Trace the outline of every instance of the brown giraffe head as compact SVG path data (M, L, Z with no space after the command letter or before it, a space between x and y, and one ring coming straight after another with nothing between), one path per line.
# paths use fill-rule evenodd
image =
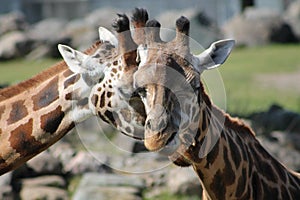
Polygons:
M65 46L60 46L60 50L65 60L73 71L86 75L87 81L92 88L89 100L89 106L93 113L112 125L125 134L137 138L143 138L144 124L145 118L144 107L138 95L134 93L133 82L133 74L137 69L138 62L137 55L137 45L132 38L130 30L128 17L124 14L118 14L112 25L116 32L116 36L106 29L101 27L99 29L100 40L104 43L93 55L89 56ZM135 9L133 15L133 25L138 28L144 25L149 16L144 9Z
M154 20L147 22L146 26L146 38L147 48L145 51L139 52L143 61L138 70L134 75L134 86L138 90L144 104L147 116L145 124L145 146L152 151L157 151L161 150L168 155L172 154L181 144L186 144L193 145L194 139L201 118L199 112L202 102L199 88L203 88L200 78L200 74L205 70L212 69L219 66L226 60L234 45L234 40L224 40L213 43L209 48L199 55L195 56L190 53L189 42L189 20L184 17L180 17L176 22L176 36L174 40L166 43L161 41L159 37L159 30L160 24Z

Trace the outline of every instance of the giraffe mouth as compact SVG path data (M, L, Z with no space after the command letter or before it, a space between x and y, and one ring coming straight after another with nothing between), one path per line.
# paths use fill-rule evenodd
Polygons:
M174 134L173 132L167 141L165 145L159 152L161 154L166 155L168 156L173 154L178 148L180 144L179 135L178 137L178 132L174 132Z

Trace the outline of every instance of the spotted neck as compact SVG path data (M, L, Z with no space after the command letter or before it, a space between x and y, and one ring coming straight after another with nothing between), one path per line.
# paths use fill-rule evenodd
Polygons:
M195 138L196 144L192 145L183 154L185 158L176 162L180 165L186 165L191 164L199 177L206 192L211 199L271 199L275 197L279 199L299 199L300 195L300 175L289 170L272 156L264 149L256 138L252 130L240 121L232 118L213 105L202 87L200 93L200 110L199 114L200 120L198 131Z
M74 127L75 123L83 120L92 115L88 107L88 96L90 89L84 82L81 75L75 74L69 70L65 62L61 62L46 70L33 78L14 86L4 89L0 91L0 170L0 175L16 168L47 148L58 140ZM97 43L85 52L88 54L93 53L101 44Z

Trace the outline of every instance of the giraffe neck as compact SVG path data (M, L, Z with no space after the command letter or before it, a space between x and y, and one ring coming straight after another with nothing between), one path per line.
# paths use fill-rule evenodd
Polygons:
M250 128L245 125L240 121L232 118L213 105L202 87L201 86L200 108L200 122L196 139L196 145L189 148L184 154L186 161L191 164L199 177L204 188L212 199L272 199L274 196L283 199L300 199L300 175L289 170L283 165L269 154L261 145ZM201 106L204 102L205 106Z
M49 147L57 141L73 128L76 123L81 121L92 115L91 111L88 108L88 96L90 89L84 82L82 77L70 71L65 63L61 62L39 74L33 78L19 84L0 91L0 175L16 168L28 160ZM99 46L99 42L86 52L91 53Z

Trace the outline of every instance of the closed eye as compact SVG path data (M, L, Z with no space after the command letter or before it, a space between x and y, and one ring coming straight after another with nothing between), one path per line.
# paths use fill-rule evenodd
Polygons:
M136 92L138 93L141 98L146 98L147 94L147 92L146 88L142 87L138 88Z

